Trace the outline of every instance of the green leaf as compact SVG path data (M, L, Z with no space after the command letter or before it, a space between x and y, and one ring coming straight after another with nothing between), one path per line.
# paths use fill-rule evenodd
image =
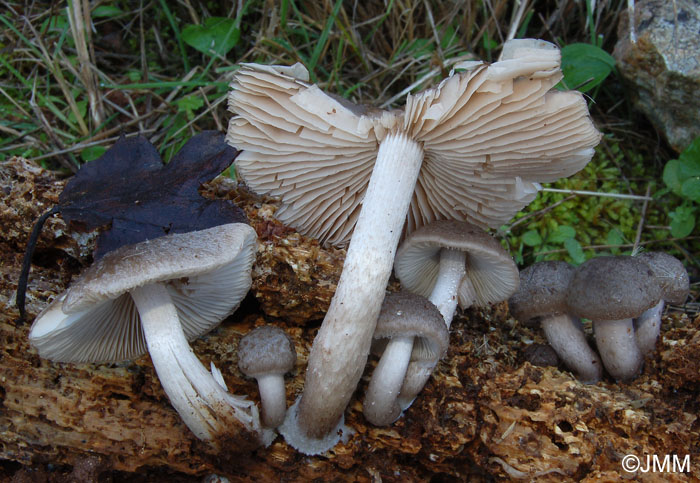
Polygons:
M576 235L575 229L570 226L564 225L559 225L547 238L548 242L555 243L561 243L568 239L574 238Z
M695 224L695 211L692 207L685 205L681 205L668 214L671 219L671 233L673 237L680 238L686 237L693 231Z
M200 108L204 105L204 100L197 95L191 95L181 98L176 101L176 105L178 106L178 111L186 113L188 120L192 120L195 111Z
M574 238L567 238L564 242L564 246L566 249L574 264L578 265L584 262L586 259L583 249L579 242Z
M236 27L235 19L222 17L210 17L205 19L203 25L189 25L182 30L182 39L190 46L201 52L209 54L224 55L230 51L238 42L240 38L240 29Z
M82 150L80 154L81 159L85 162L92 161L102 156L107 150L107 148L103 146L91 146Z
M700 203L700 177L693 177L682 182L681 190L681 194L687 199Z
M665 166L662 177L665 184L677 195L681 195L681 185L682 185L679 173L680 161L676 159L668 161Z
M564 77L564 82L568 89L577 89L583 93L602 83L615 67L615 61L613 57L602 49L593 45L584 43L575 43L565 46L561 51L562 60L561 67Z
M684 163L694 163L700 171L700 136L697 136L691 143L679 156L679 160ZM700 174L700 172L697 173Z
M112 5L102 5L97 7L93 10L91 14L93 18L109 18L116 17L124 13L120 8Z
M528 246L533 247L538 246L542 244L542 238L536 230L529 230L523 234L521 238L523 243Z

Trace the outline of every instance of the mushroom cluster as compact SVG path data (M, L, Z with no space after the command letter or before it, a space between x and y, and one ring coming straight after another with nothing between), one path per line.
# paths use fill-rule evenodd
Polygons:
M575 269L564 262L541 262L521 271L521 289L508 301L513 315L523 321L539 317L549 342L560 357L584 382L596 382L602 375L601 364L614 379L626 382L636 377L642 368L644 357L654 350L661 323L661 316L665 302L684 303L689 291L689 278L681 262L664 252L648 252L637 256L605 256L590 259ZM592 319L597 353L589 347L579 318Z
M277 197L283 202L276 214L282 222L326 243L349 246L336 292L310 353L303 395L282 427L283 435L304 453L322 452L337 443L337 427L342 426L343 414L363 372L400 237L436 220L468 221L483 228L499 226L536 197L540 184L576 173L588 163L600 138L590 119L582 94L552 89L561 79L559 48L542 40L520 39L507 42L498 63L468 62L455 65L455 70L437 86L408 97L403 109L385 111L356 105L323 92L318 86L310 84L307 70L299 64L289 67L243 64L235 74L228 106L235 115L230 122L226 141L243 151L236 161L237 171L252 191Z
M237 308L251 286L251 270L255 257L257 235L248 224L233 223L193 232L169 235L120 248L105 255L84 272L78 280L37 316L29 332L29 340L42 357L58 362L113 362L133 359L145 353L149 354L164 390L184 422L197 437L216 446L237 428L243 427L262 443L268 442L271 435L261 427L256 406L245 398L228 393L222 376L212 364L212 373L205 368L190 348L188 341L213 329Z

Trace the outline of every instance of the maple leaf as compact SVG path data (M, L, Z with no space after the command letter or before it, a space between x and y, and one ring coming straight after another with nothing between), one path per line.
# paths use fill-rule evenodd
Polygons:
M97 240L94 254L95 260L122 246L130 245L172 233L182 233L204 229L223 224L247 221L244 211L228 200L212 200L202 197L198 191L201 184L212 179L231 165L239 151L224 142L225 135L217 131L205 131L191 138L172 159L168 164L164 165L155 147L144 137L121 138L98 159L83 166L67 184L59 198L59 204L40 218L35 225L36 236L47 216L59 212L72 228L82 232L102 228ZM25 256L26 273L22 273L18 286L17 303L22 320L24 316L24 293L33 247L31 237Z

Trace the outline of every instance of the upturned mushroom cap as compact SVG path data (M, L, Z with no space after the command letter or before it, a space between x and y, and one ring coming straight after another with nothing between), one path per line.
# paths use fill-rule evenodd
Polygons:
M586 102L580 93L551 90L561 78L559 49L547 42L523 39L506 42L501 60L492 64L473 62L461 64L439 85L408 97L404 110L384 111L356 106L321 91L317 86L308 84L308 73L298 64L289 68L243 63L235 75L229 99L229 109L236 114L230 122L226 141L244 151L235 160L239 174L254 191L279 197L284 203L275 215L286 224L329 244L342 245L349 241L371 175L378 146L389 132L401 131L424 147L425 155L407 217L407 233L438 219L457 219L485 227L498 227L535 198L540 182L548 182L576 173L589 161L600 136L589 118Z
M609 256L589 259L577 268L570 282L567 297L567 304L571 313L577 316L597 320L618 320L636 317L649 308L653 307L661 298L661 290L655 276L648 264L636 257L622 256Z
M173 234L121 248L108 254L94 264L63 294L52 302L35 320L29 334L30 340L42 356L55 361L74 362L102 362L132 359L146 353L147 349L138 311L128 293L131 289L156 282L164 283L175 306L186 337L190 340L213 329L222 320L234 311L251 286L251 269L256 249L256 232L246 224L234 223L182 234Z
M568 309L566 302L566 297L569 284L575 271L575 267L563 261L543 261L531 265L520 271L520 285L518 290L508 301L511 314L519 321L526 322L531 319L550 315L565 314Z
M238 354L239 360L238 365L242 373L250 377L268 374L283 374L292 370L296 362L296 354L293 341L282 329L274 326L261 326L246 334L239 343Z
M445 355L449 344L449 333L446 327L442 316L436 307L424 297L410 292L390 293L385 297L374 334L374 340L389 340L395 337L414 337L414 344L411 356L411 361L437 361ZM380 348L382 343L375 347Z
M481 228L469 223L450 220L439 220L420 228L408 236L397 252L394 265L395 274L407 290L429 298L438 276L441 248L450 248L466 252L466 280L460 284L459 297L460 306L467 307L473 304L480 306L504 300L517 289L519 281L518 270L512 259L497 241Z
M646 262L649 266L661 288L662 292L662 297L666 302L676 304L682 304L685 302L689 292L689 279L687 271L681 262L674 257L664 252L644 252L636 256L637 258Z

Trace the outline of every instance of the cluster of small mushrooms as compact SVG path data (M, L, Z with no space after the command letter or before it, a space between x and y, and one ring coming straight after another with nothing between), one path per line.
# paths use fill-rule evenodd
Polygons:
M325 243L348 248L335 295L310 352L303 394L286 410L283 374L296 364L294 348L286 334L268 327L256 329L240 340L239 369L259 382L263 418L252 401L230 394L213 363L209 372L199 361L186 342L211 329L235 310L250 286L256 239L254 230L245 224L232 224L186 234L173 234L120 249L103 257L36 318L29 336L41 356L58 361L87 362L127 360L148 352L171 403L195 435L215 445L233 428L242 426L258 436L261 445L271 441L275 427L293 447L306 454L317 454L332 448L345 433L343 415L363 373L370 352L381 354L364 399L364 414L374 425L392 424L413 401L447 349L450 324L457 308L506 300L519 288L518 272L510 256L483 230L503 224L536 197L540 184L571 175L589 163L600 137L591 120L582 94L553 88L561 79L559 48L541 40L522 39L506 42L499 62L461 62L441 84L406 98L405 108L386 111L352 104L309 83L309 74L302 65L284 66L242 64L234 77L228 106L235 115L230 122L226 141L241 150L235 168L251 190L279 198L281 206L275 214L283 223ZM405 291L385 295L392 268Z
M549 343L562 360L584 382L594 383L602 377L603 366L615 380L627 381L636 377L642 368L644 357L653 351L660 333L661 317L665 303L683 304L689 294L689 278L683 264L672 256L662 252L644 252L636 256L607 256L590 259L576 268L563 261L538 262L520 272L520 288L509 301L510 312L520 321L539 320ZM598 354L589 346L580 318L592 320Z

